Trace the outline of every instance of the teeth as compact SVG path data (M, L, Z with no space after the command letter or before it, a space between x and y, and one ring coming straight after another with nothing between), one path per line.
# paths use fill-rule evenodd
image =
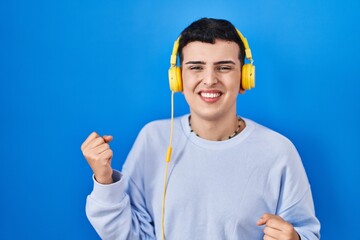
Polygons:
M220 93L211 93L201 92L201 96L205 98L215 98L220 96Z

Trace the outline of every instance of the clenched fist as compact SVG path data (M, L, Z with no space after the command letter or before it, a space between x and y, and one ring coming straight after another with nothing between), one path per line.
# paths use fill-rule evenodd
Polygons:
M267 213L265 213L257 222L257 226L265 225L264 231L264 235L263 239L266 240L298 240L301 238L300 237L294 228L291 224L287 222L279 216Z
M108 184L113 183L112 174L113 174L113 170L111 166L111 162L113 155L113 153L108 143L114 138L106 135L102 137L95 132L93 132L86 139L81 146L81 150L83 154L93 171L96 181L102 184Z

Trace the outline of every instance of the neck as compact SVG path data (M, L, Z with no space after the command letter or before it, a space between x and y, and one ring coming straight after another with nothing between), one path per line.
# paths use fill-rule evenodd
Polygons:
M214 119L209 120L207 119L201 118L196 115L192 115L190 120L191 128L196 135L207 140L218 141L227 140L242 131L245 126L244 122L237 117L235 113L233 116L224 118ZM238 126L240 122L240 127Z

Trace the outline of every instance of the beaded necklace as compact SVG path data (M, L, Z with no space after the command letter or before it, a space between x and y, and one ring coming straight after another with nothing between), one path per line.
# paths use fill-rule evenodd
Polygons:
M241 117L237 116L238 121L238 125L236 130L229 136L228 135L228 139L230 139L234 137L240 132L241 126L241 122L243 121ZM190 129L190 132L192 132L198 137L200 137L199 134L198 134L192 129L191 124L191 115L189 115L188 120L189 125Z

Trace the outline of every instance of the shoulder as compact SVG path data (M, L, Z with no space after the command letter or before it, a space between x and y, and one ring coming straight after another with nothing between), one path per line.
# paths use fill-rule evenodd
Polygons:
M253 129L252 134L249 136L250 140L254 141L259 145L270 150L277 152L291 151L295 151L296 153L296 149L294 145L290 139L280 133L273 130L252 120L248 119L244 119L248 127Z
M297 177L306 179L305 171L298 151L293 143L288 138L281 134L269 128L249 120L246 122L253 126L254 129L252 133L249 137L247 143L246 148L251 150L254 154L255 158L262 167L261 169L267 169L271 172L266 174L272 174L273 172L273 176L279 175L280 176L286 172L287 172L289 178L297 178Z
M148 123L142 128L139 134L140 135L155 137L161 136L165 136L168 138L170 133L171 125L171 119L158 119L160 120L155 120ZM182 128L181 123L183 120L188 115L186 115L174 118L174 128L175 132L181 128Z
M170 124L171 120L169 119L158 119L160 120L155 120L150 122L145 125L144 126L142 130L143 131L150 131L156 129L167 127L170 127Z

